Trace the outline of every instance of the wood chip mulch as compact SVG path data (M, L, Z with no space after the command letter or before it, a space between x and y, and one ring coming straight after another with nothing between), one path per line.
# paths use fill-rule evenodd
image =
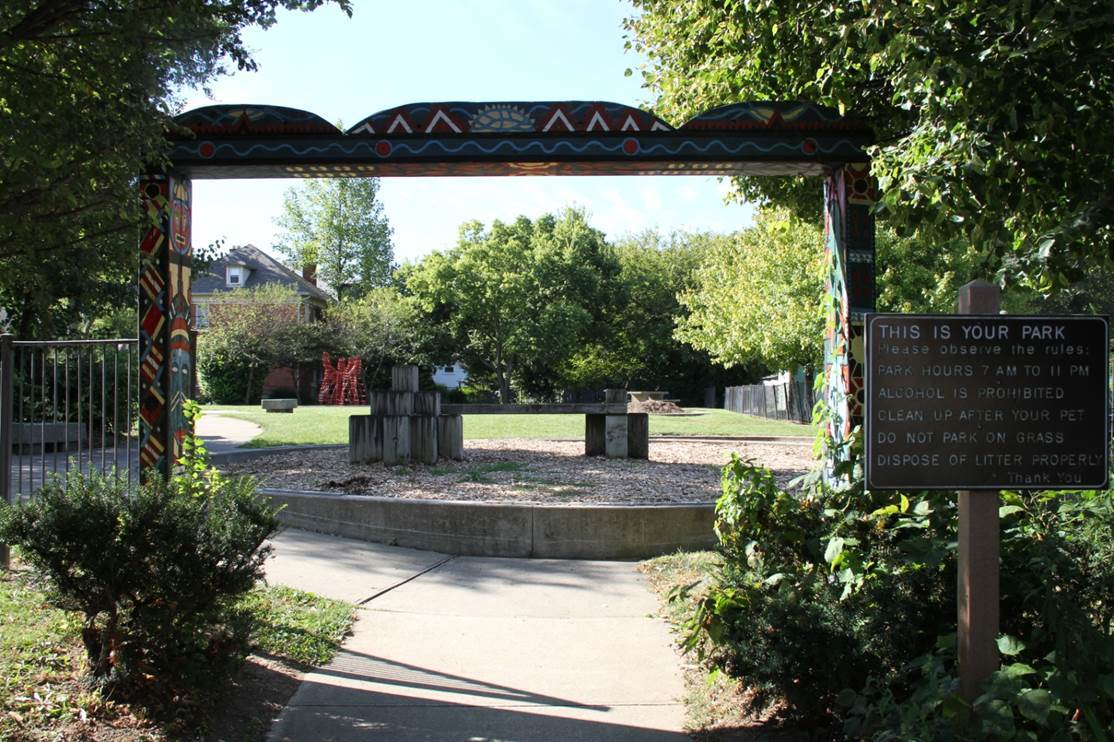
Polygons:
M811 441L800 439L754 440L662 438L650 440L650 461L584 457L582 441L519 439L465 441L465 461L443 461L434 466L419 465L388 467L378 464L349 464L346 449L307 450L226 463L222 468L230 474L257 474L265 487L399 498L561 505L598 504L660 504L714 502L721 492L721 471L733 452L770 468L783 487L813 466Z

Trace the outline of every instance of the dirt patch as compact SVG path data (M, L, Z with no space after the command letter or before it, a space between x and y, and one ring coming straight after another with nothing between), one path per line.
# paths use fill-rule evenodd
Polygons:
M297 666L281 661L257 655L249 655L227 691L227 701L207 723L209 731L204 738L209 742L220 742L224 740L238 740L242 742L261 742L266 739L270 728L298 687L304 674L309 668Z
M685 411L673 402L665 400L644 400L640 401L636 400L628 403L628 412L635 413L668 414L679 414Z
M266 487L416 499L453 500L561 505L713 502L721 493L721 469L734 453L768 467L783 486L813 466L810 441L789 439L769 441L733 440L650 439L650 461L584 457L582 442L523 439L465 441L465 461L443 461L434 466L418 465L387 467L380 464L350 465L346 449L307 450L226 463L222 468L229 473L258 475Z

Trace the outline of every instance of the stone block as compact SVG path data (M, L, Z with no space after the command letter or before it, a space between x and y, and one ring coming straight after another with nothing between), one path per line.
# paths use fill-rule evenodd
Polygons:
M273 412L278 413L292 413L298 405L298 399L284 398L278 399L265 399L261 400L261 406L263 410L269 413Z

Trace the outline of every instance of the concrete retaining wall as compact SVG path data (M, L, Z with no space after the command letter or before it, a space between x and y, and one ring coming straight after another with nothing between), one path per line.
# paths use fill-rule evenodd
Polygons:
M686 549L710 548L715 542L713 530L714 505L551 506L417 500L269 489L262 490L274 503L285 505L279 519L288 526L394 545L464 555L520 557L598 559L644 558Z

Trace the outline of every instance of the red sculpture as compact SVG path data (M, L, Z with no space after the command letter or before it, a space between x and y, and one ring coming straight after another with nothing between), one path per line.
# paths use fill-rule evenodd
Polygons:
M358 357L345 358L341 357L337 358L335 366L332 364L330 354L326 352L322 354L323 377L318 396L319 404L342 405L367 405L366 391L362 381L362 359Z

